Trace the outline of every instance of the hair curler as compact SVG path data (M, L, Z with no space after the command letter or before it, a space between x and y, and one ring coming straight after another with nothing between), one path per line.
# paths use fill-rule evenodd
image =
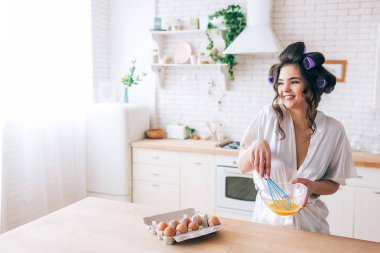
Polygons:
M324 56L320 53L316 53L318 52L314 53L310 53L306 54L306 55L303 60L302 63L305 69L309 70L322 65L325 61L325 60Z
M272 74L271 73L268 77L268 84L272 86L274 83L274 75Z

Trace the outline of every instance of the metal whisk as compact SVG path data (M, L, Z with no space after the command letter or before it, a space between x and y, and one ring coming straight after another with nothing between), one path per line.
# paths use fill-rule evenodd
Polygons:
M275 183L272 179L268 178L264 178L267 182L268 187L273 203L276 208L280 208L281 207L282 209L289 210L291 207L291 203L289 199L289 197L283 189Z

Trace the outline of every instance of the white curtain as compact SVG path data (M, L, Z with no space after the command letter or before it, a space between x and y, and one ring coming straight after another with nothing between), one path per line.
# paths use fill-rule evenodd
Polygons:
M3 135L1 206L1 231L6 231L65 206L86 196L85 147L85 108L91 98L92 71L91 26L91 0L7 0L5 8L6 24L4 55L5 81L3 85L3 107L4 113L2 128Z

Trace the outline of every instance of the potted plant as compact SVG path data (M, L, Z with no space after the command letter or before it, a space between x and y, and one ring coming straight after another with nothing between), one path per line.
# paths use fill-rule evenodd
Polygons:
M209 43L207 48L210 52L210 57L216 62L227 63L229 66L229 75L231 80L234 80L234 73L233 68L237 63L234 55L223 55L219 54L218 50L214 46L214 42L210 34L210 30L218 28L223 30L222 36L225 42L225 48L227 48L238 35L243 31L246 26L246 20L241 8L240 5L230 5L225 9L223 9L216 12L211 16L211 22L209 22L206 33Z
M123 102L128 103L129 99L128 98L128 87L133 87L131 86L136 85L141 81L142 81L141 77L146 76L146 74L145 72L141 72L141 74L137 74L136 71L136 60L132 60L131 65L131 66L128 73L123 77L121 81L125 87L124 88L122 99Z

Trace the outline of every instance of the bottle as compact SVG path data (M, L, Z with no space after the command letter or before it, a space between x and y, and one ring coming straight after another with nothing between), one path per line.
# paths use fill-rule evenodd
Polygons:
M158 62L158 51L156 48L154 51L153 49L152 56L152 64L157 64Z
M224 128L222 123L219 123L218 127L217 128L217 141L223 141L224 139Z

